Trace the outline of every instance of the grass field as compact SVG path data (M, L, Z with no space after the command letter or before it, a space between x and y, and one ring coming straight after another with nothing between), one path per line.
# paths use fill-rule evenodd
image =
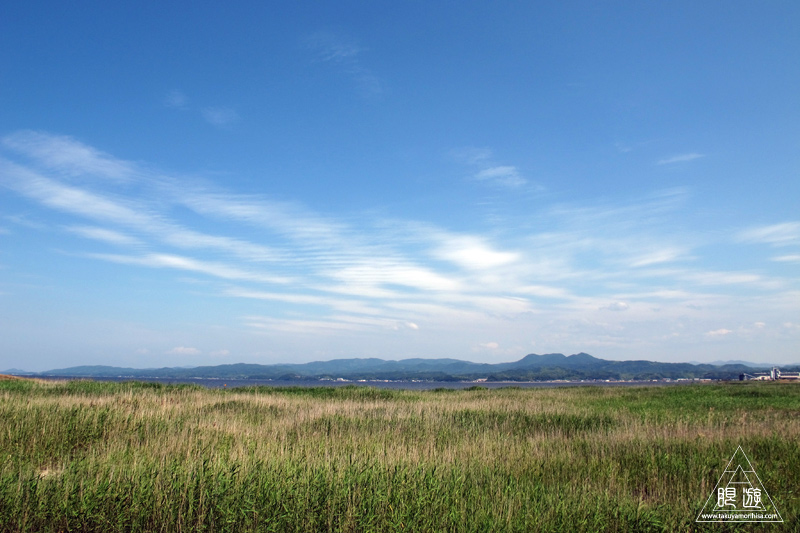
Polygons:
M0 382L0 531L740 531L797 531L800 512L800 384L766 383L649 387L403 391L368 388L214 389L141 383L73 382L52 383L6 379ZM784 520L784 524L695 524L695 519L737 447L742 446Z

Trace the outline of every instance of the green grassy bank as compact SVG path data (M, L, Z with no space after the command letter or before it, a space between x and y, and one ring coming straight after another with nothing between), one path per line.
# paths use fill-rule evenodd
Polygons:
M0 381L0 531L735 531L761 530L767 525L695 524L696 517L738 445L743 447L785 522L767 526L776 531L797 530L800 513L800 384L764 383L651 387L404 391L367 388L217 389L137 383L61 382Z

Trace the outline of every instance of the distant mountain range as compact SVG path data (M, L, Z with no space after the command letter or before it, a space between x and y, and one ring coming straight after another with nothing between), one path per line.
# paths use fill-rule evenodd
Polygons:
M26 375L33 374L33 372L26 372L26 371L14 368L11 368L11 369L0 371L0 374L15 375L21 376L22 375Z
M530 354L515 362L490 364L469 362L455 359L408 359L396 361L373 358L342 359L298 364L281 364L265 365L240 363L212 366L140 369L105 366L78 366L25 375L85 377L89 378L174 379L207 378L212 379L317 380L323 379L456 381L484 379L491 381L598 380L636 380L693 378L736 379L742 372L752 373L759 368L743 362L716 364L668 363L641 360L631 361L612 361L597 358L583 352L568 356L558 353L541 355ZM800 367L782 367L788 371ZM6 371L11 374L24 372ZM769 366L764 364L763 369L768 370Z
M738 364L754 368L771 368L777 366L783 366L772 363L755 363L747 361L741 360L717 360L706 364L718 366L729 365L734 365ZM691 364L699 365L704 363L696 361L690 361Z

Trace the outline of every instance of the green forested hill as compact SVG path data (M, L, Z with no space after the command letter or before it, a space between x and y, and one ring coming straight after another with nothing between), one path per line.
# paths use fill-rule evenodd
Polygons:
M40 374L50 376L115 377L179 379L184 378L258 379L378 379L401 380L415 379L441 381L485 379L492 381L514 381L602 379L634 379L638 380L692 378L735 379L743 372L753 373L758 370L742 364L713 365L707 364L667 363L642 360L628 361L613 361L596 358L585 352L568 356L561 354L528 355L516 362L492 364L477 363L453 359L408 359L396 361L373 358L361 359L357 358L296 364L263 365L242 363L190 368L163 368L141 369L104 366L81 366L47 371Z

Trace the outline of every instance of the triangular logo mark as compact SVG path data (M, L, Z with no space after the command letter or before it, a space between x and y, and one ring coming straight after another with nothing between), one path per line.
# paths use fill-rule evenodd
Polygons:
M743 450L740 445L729 462L697 518L695 522L783 522L782 518Z

